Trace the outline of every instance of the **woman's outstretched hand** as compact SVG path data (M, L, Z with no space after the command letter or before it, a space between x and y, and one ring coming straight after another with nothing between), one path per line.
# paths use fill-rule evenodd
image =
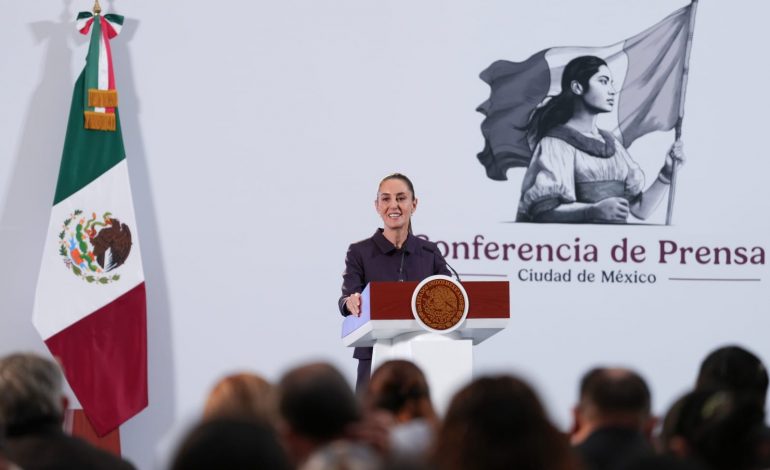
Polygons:
M619 197L610 197L593 204L588 211L589 219L593 221L604 222L623 222L627 220L629 213L629 203L625 198Z
M360 316L360 293L354 293L346 298L345 304L347 309L352 315L356 316Z

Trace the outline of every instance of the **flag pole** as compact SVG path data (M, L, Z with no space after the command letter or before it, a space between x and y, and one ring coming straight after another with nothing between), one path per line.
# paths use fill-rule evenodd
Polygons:
M688 35L684 60L679 109L679 115L675 125L675 142L681 138L684 113L685 98L689 72L689 66L694 30L698 0L692 0L689 22ZM676 186L677 169L678 165L676 160L673 160L671 179L671 184L669 190L666 219L666 225L671 225Z
M100 5L99 0L95 0L95 2L93 8L93 13L95 16L100 14L102 10Z

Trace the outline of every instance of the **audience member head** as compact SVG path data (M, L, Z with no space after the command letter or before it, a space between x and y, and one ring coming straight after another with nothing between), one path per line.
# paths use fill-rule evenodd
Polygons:
M579 394L579 402L573 411L574 425L572 440L577 445L598 429L611 427L637 430L649 438L655 425L655 421L651 414L651 398L649 389L644 379L632 370L621 368L594 368L586 373L581 380Z
M239 373L224 377L213 387L207 399L204 409L204 419L221 418L225 417L249 419L254 419L270 423L275 423L277 418L277 394L274 387L268 381L257 375L250 373Z
M0 359L0 422L4 422L7 435L12 435L34 426L61 423L67 403L62 391L63 379L59 366L54 362L34 354L13 354Z
M279 385L279 407L282 420L282 427L287 446L295 460L302 461L320 446L344 436L347 427L359 419L359 412L355 396L351 388L339 371L329 364L321 363L313 363L290 370L282 379Z
M717 389L725 389L740 393L747 393L756 397L764 408L768 389L768 373L762 361L755 355L740 346L730 345L713 350L702 362L696 383L696 389L702 390Z
M661 436L664 451L678 456L696 459L706 464L713 470L744 470L753 469L757 460L763 433L767 430L764 426L764 411L752 397L725 390L697 390L687 394L676 402L666 415Z
M573 468L573 459L566 436L559 432L549 420L544 409L534 391L524 381L508 376L481 378L464 387L453 397L438 436L433 457L434 464L443 470L466 469L470 468L487 470L521 468L559 470Z
M423 419L433 424L437 424L436 415L430 399L430 391L424 374L414 363L404 360L393 360L385 363L373 373L364 399L366 410L385 410L392 414L399 423L407 422L414 419Z
M171 467L172 470L204 470L220 468L260 468L280 470L287 470L291 467L287 457L273 429L266 424L249 419L243 420L228 418L214 418L202 422L189 433L178 450Z

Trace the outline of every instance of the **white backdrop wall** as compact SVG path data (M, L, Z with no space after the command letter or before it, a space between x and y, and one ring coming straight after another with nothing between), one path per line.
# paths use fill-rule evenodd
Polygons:
M212 382L227 372L249 368L276 380L289 366L308 360L332 360L353 380L355 364L339 341L340 318L335 307L347 243L369 236L380 222L372 206L378 178L397 170L413 178L420 201L414 221L418 233L447 242L472 242L476 234L496 243L591 243L598 247L597 263L448 259L463 274L497 274L511 281L512 319L509 328L475 350L476 373L513 372L532 380L558 423L566 429L580 374L596 364L620 364L637 368L652 384L655 410L661 414L693 382L700 359L717 345L738 342L770 361L767 266L658 262L658 240L671 240L682 246L766 247L768 239L766 117L770 96L764 90L770 68L766 59L768 3L762 1L702 2L698 11L684 130L688 162L680 174L673 227L662 226L664 211L655 212L650 225L609 226L513 224L524 169L510 170L506 183L488 180L475 155L483 146L476 109L490 91L477 75L495 59L522 60L543 48L559 45L608 45L636 34L687 3L669 0L500 1L407 1L165 2L106 2L105 9L127 16L123 33L112 42L124 132L146 273L149 307L150 407L122 428L124 452L142 468L152 468L157 445L176 424L196 415ZM37 0L4 4L6 20L0 34L0 241L5 259L1 285L0 352L45 349L30 323L34 288L52 200L74 79L83 67L87 44L71 20L90 2ZM649 175L655 175L674 136L659 132L640 139L629 149ZM574 277L581 270L618 270L656 275L656 284L577 283ZM633 266L611 262L609 248L623 238L648 248L648 259ZM571 283L524 282L517 277L520 269L573 271ZM671 277L751 278L753 282L676 282Z

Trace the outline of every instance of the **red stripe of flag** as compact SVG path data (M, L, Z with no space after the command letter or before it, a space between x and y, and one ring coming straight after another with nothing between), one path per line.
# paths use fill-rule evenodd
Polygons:
M50 350L65 366L64 372L68 382L81 404L98 435L103 436L146 407L148 403L147 385L146 306L145 286L143 282L110 303L44 341Z

